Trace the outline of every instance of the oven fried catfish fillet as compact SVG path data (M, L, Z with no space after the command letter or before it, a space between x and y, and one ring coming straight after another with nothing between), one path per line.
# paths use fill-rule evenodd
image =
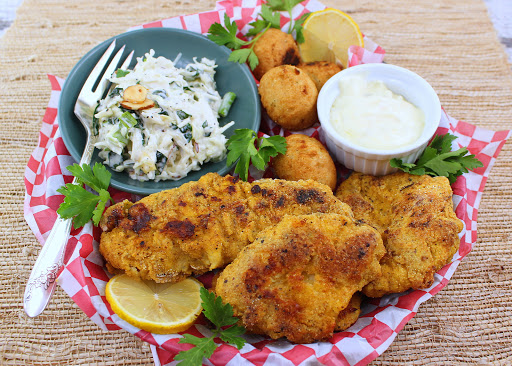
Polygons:
M153 194L135 203L124 201L108 208L103 215L100 225L103 230L100 241L100 251L106 260L109 271L121 270L132 276L163 282L175 282L192 275L201 274L213 269L222 267L233 261L243 247L252 242L260 231L281 221L284 214L297 215L318 212L333 212L352 216L350 208L335 197L329 187L313 181L291 181L264 179L249 184L230 176L222 177L214 172L202 177L199 181L186 183L177 188Z
M403 292L411 288L416 289L427 288L433 283L434 273L448 263L458 249L460 241L458 234L463 229L463 224L456 216L453 209L452 197L453 193L447 178L411 175L402 172L379 177L354 173L340 185L336 193L337 197L351 206L356 219L360 220L374 227L381 233L387 253L381 261L383 275L370 283L362 290L364 294L371 297L379 297L386 294Z
M278 224L261 232L253 243L245 247L236 259L223 270L216 280L214 292L233 307L233 311L248 331L259 334L265 334L274 339L285 337L293 343L308 343L329 339L335 330L350 326L358 317L350 319L349 313L356 312L360 298L353 298L357 291L381 274L379 261L385 252L381 237L377 231L368 225L355 221L352 216L316 213L311 215L287 216Z

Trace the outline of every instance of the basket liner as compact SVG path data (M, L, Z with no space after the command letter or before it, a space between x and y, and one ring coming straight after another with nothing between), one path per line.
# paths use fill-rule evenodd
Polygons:
M283 340L272 340L266 337L254 335L246 335L247 344L240 350L217 339L218 347L207 363L214 365L261 364L290 365L326 364L331 365L366 365L385 351L397 334L416 313L421 303L429 299L446 286L461 260L469 253L477 238L477 212L486 181L492 167L502 147L510 135L510 131L490 131L453 118L443 111L438 134L451 133L459 138L453 142L453 148L465 147L485 165L459 177L452 186L454 206L457 217L463 221L465 228L461 234L460 247L451 262L435 274L435 280L430 288L389 295L363 303L361 315L356 323L345 331L336 333L329 341L310 344L295 345ZM61 286L91 320L104 330L115 330L124 329L151 344L156 364L169 364L178 352L191 348L189 344L178 344L181 334L167 335L152 334L137 328L120 319L111 309L105 297L105 286L111 276L106 270L98 245L101 230L90 223L71 232L64 260L65 266L57 280ZM65 80L48 74L51 85L51 97L43 119L38 145L32 154L25 170L25 179L26 192L24 204L25 219L39 241L43 245L57 217L56 211L64 197L55 191L73 178L65 168L75 162L66 149L58 127L57 108L61 90ZM214 11L175 17L134 27L130 30L152 27L174 27L206 34L211 23L222 22L225 13L236 21L243 34L248 30L248 25L259 12L261 1L218 1ZM353 46L349 49L349 66L382 61L385 51L365 36L365 48ZM324 9L325 5L315 0L307 0L296 6L293 13L295 20L304 13ZM291 134L263 116L260 134L285 136ZM110 192L116 203L125 199L138 200L138 196L111 188ZM208 336L212 333L199 321L186 332L197 336ZM319 124L300 132L322 140L322 132ZM263 172L250 169L251 180L271 176L270 170ZM342 178L351 172L342 166L338 166L338 172ZM289 21L283 14L282 28L287 29ZM207 274L203 279L207 283L209 279Z

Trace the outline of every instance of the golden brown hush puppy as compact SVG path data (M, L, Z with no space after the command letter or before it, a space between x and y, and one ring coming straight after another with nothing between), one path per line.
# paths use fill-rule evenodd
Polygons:
M320 90L327 80L343 69L335 63L324 61L315 61L317 62L312 62L298 65L299 68L307 73L313 81L317 87L318 91Z
M310 127L318 121L316 106L318 91L314 83L306 73L295 66L287 65L282 65L271 69L263 76L260 82L259 91L262 104L270 118L276 123L282 127L289 130L296 131Z
M283 155L279 155L273 159L272 165L277 176L282 179L293 181L311 179L328 186L334 190L336 186L337 178L336 169L333 161L325 147L317 139L301 134L293 134L286 137L287 147L287 152Z
M258 81L267 71L276 66L287 64L292 65L297 65L300 61L300 54L297 46L292 36L278 29L270 28L255 42L253 50L260 62L253 72Z

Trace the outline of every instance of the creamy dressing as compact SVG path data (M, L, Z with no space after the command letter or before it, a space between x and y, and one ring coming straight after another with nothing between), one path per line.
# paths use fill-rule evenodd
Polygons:
M333 127L343 138L362 147L378 150L392 150L409 145L415 141L421 136L425 123L425 115L421 110L409 102L402 96L394 93L381 81L369 81L361 76L354 76L340 81L340 93L332 105L330 113L330 120Z

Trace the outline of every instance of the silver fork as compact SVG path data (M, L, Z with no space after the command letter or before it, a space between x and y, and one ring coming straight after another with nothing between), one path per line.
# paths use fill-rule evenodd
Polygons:
M59 215L34 265L24 293L24 308L27 315L31 317L37 316L44 310L53 294L56 286L56 280L63 266L64 255L72 223L72 219L62 219ZM74 112L86 130L87 139L83 154L79 164L90 164L97 136L93 132L93 115L98 102L103 96L109 84L109 78L116 69L126 46L121 47L107 67L105 73L101 73L115 49L116 44L115 39L107 49L91 72L80 92L76 102ZM127 57L120 68L124 70L128 68L133 56L133 50ZM94 84L99 81L98 86L93 90ZM73 184L77 183L75 177Z

